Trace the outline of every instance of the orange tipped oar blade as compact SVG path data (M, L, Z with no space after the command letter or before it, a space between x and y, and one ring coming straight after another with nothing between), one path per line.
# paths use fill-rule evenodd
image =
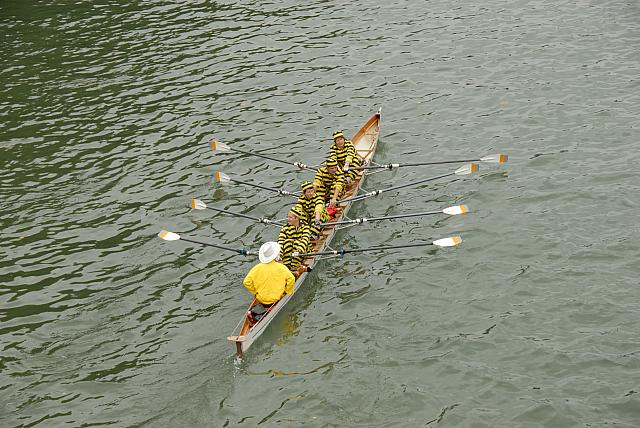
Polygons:
M207 208L206 204L202 201L194 198L191 202L190 207L193 209L199 210L203 210Z
M166 230L162 230L158 235L161 239L168 241L175 241L180 239L180 235L177 234Z
M480 161L490 163L500 163L498 164L506 163L508 160L508 156L505 154L492 154L494 155L490 155L480 158Z
M231 147L223 143L217 141L217 140L214 136L211 141L211 146L214 151L228 152L231 151Z
M455 215L464 214L470 211L466 205L459 205L457 206L453 206L443 209L443 213L451 215Z
M215 180L216 182L224 184L225 183L229 183L231 180L229 176L225 174L220 171L217 171L215 174Z
M478 171L478 165L475 163L471 163L461 167L454 171L455 176L456 175L466 175L474 173Z
M459 245L462 241L460 237L458 236L453 236L451 237L445 238L434 241L433 240L433 245L441 247L450 247Z

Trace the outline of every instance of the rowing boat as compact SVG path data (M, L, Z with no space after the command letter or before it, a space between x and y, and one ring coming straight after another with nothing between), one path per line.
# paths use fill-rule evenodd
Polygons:
M268 326L289 301L293 295L287 294L272 307L268 313L253 325L247 316L258 302L254 299L238 324L238 328L228 337L229 341L235 343L236 351L239 356L248 350L255 340L266 330ZM358 154L370 164L376 149L380 131L381 109L368 119L354 135L352 141ZM337 228L335 225L324 227L321 237L313 243L313 252L320 252L326 249L336 234ZM360 171L343 196L343 200L357 194L361 188L365 178L365 171ZM305 280L308 273L315 265L316 258L308 257L302 263L308 268L296 280L294 286L294 293L299 290ZM337 206L336 220L344 219L352 204L351 200Z
M361 192L367 171L426 165L434 165L467 162L484 162L501 164L507 162L507 156L503 154L489 155L474 159L403 163L391 163L387 165L373 164L372 160L375 152L379 136L381 115L380 111L372 115L356 133L352 139L357 153L366 160L365 165L349 169L357 172L356 179L348 187L341 200L337 201L337 208L334 221L325 223L320 237L312 242L311 252L299 254L304 260L298 270L294 287L294 292L301 288L307 275L315 265L316 256L342 256L348 253L358 253L370 251L393 251L399 249L428 246L443 247L457 246L462 241L458 235L430 241L396 245L334 250L329 247L340 224L352 224L401 218L441 214L454 215L464 214L469 211L465 205L454 206L432 211L356 219L348 219L346 215L354 202L404 188L410 187L448 177L470 175L478 170L477 164L471 163L458 168L452 172L424 179L417 180L367 192ZM258 302L254 299L228 340L234 343L238 355L242 355L258 339L289 301L292 295L286 294L260 317L255 318L251 315ZM157 236L166 241L182 240L199 245L208 246L233 252L242 256L255 255L254 251L195 240L163 229ZM214 137L210 145L214 151L243 153L294 166L300 169L317 170L304 164L244 150L236 149L218 141ZM238 180L218 171L215 180L220 183L233 183L250 186L288 196L297 196L297 194L283 189L266 186L257 183ZM252 220L265 224L279 224L272 220L212 207L207 207L205 203L197 199L192 199L191 208L199 210L207 209Z

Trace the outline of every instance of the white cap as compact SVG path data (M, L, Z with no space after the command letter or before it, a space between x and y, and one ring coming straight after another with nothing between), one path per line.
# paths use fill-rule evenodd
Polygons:
M261 263L268 263L276 259L279 255L280 249L280 245L276 242L267 242L260 247L258 256Z

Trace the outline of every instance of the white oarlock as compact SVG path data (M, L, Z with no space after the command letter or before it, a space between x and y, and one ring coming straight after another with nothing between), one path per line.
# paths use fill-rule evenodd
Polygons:
M455 215L464 214L470 211L466 205L459 205L457 206L453 206L443 209L442 212L449 215Z
M175 241L180 239L180 235L177 234L166 230L162 230L158 235L161 239L168 241Z
M459 245L462 241L460 237L458 236L453 236L451 237L445 238L434 241L433 240L433 245L441 247L450 247Z

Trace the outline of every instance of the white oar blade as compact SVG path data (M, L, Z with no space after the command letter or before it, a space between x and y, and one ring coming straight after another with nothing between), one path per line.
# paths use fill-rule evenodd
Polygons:
M500 163L498 164L506 163L509 157L505 154L492 154L494 155L489 155L481 158L480 161L490 163Z
M452 206L444 209L442 212L449 215L455 215L464 214L470 211L466 205L459 205L457 206Z
M470 163L461 167L454 171L454 174L459 175L466 175L477 172L478 170L478 165L474 163Z
M161 239L168 241L175 241L180 239L180 236L177 234L166 230L162 230L158 235Z
M231 151L231 147L223 143L217 141L217 140L214 136L211 141L211 146L214 151L228 152Z
M207 206L206 205L203 201L194 198L191 202L191 208L194 209L198 210L202 210L206 209Z
M229 183L231 180L229 176L219 171L218 170L215 174L215 181L221 183Z
M441 247L450 247L459 245L462 241L460 237L458 236L453 236L451 237L445 238L434 241L433 240L433 245Z

